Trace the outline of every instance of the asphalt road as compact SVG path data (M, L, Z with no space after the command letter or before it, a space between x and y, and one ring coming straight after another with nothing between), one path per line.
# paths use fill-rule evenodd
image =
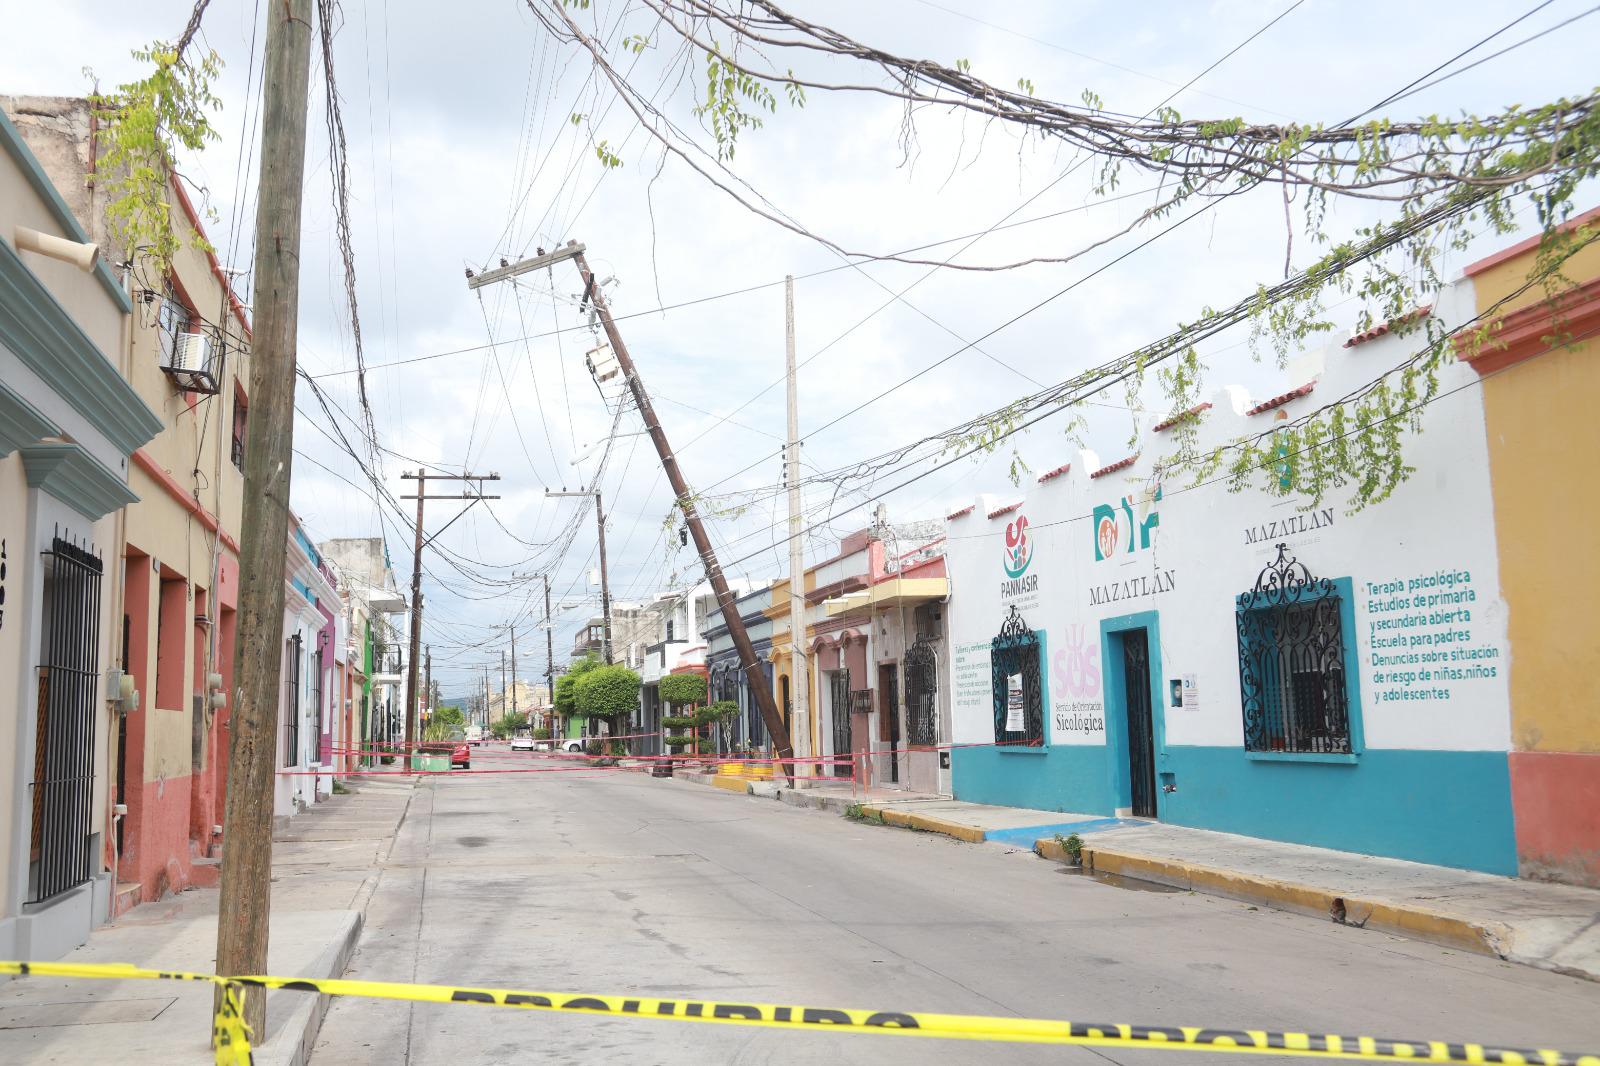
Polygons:
M1236 1028L1287 1029L1593 1050L1600 1045L1600 984L1202 895L1131 890L1076 877L1023 851L882 827L682 782L602 770L573 773L451 775L425 779L378 884L348 977L527 989ZM1024 1046L572 1016L461 1006L336 999L322 1028L315 1063L894 1063L1177 1062L1197 1053ZM474 768L514 764L484 756Z

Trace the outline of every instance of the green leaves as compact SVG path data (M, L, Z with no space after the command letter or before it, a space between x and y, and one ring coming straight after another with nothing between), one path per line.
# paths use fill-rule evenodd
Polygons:
M726 162L734 157L739 134L744 131L758 129L765 124L759 111L776 112L776 97L765 81L743 70L733 58L724 57L713 38L712 47L705 52L704 86L703 101L692 109L694 115L708 125L716 144L718 160ZM790 69L783 82L789 103L794 107L804 107L804 93Z
M705 677L697 674L673 674L661 677L658 689L661 699L675 706L693 705L703 703L707 696L707 682Z
M99 150L92 177L108 198L105 217L113 240L131 256L148 255L165 271L180 246L172 225L168 187L177 148L197 150L220 137L210 123L210 113L221 110L221 102L212 91L212 83L220 74L222 63L216 52L208 52L197 65L180 58L173 45L158 41L141 50L133 50L132 57L153 68L144 78L118 86L114 92L90 94L90 104L99 113ZM195 245L209 251L209 245L197 234Z
M577 711L585 716L609 718L630 714L637 706L641 682L640 675L621 664L599 665L579 676L574 683Z

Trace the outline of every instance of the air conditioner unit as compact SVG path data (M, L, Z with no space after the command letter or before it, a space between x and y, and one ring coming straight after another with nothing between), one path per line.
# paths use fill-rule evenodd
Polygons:
M175 336L173 349L167 369L190 372L204 371L208 368L211 352L211 342L208 335L196 333L180 333Z

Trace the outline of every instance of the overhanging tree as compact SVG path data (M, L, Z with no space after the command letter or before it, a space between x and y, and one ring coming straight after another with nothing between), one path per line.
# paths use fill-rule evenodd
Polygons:
M1112 110L1087 89L1075 104L1049 99L1024 75L1009 89L978 77L967 60L946 63L894 54L792 14L769 0L644 0L623 51L663 48L693 101L702 136L672 121L654 83L634 85L568 9L591 6L591 0L524 0L555 38L582 48L666 159L676 159L744 207L776 225L820 242L838 254L969 270L997 270L1072 260L1142 227L1175 217L1174 229L1229 198L1273 186L1282 200L1286 247L1283 283L1257 285L1226 310L1205 309L1168 336L1075 377L909 446L936 445L935 455L991 452L1028 425L1118 384L1136 411L1149 370L1159 366L1160 416L1178 416L1175 451L1159 465L1191 472L1197 482L1225 469L1231 484L1320 501L1330 490L1347 489L1352 510L1383 500L1409 476L1404 436L1421 430L1417 412L1439 394L1438 373L1462 344L1483 344L1494 310L1459 322L1409 315L1440 288L1442 258L1483 232L1505 234L1517 229L1516 205L1531 204L1543 243L1521 291L1539 290L1552 300L1569 286L1561 265L1600 236L1600 226L1568 227L1576 188L1600 173L1600 89L1483 115L1433 115L1406 121L1367 117L1413 94L1415 81L1342 123L1264 124L1230 116L1193 120L1166 106L1140 117ZM853 249L811 229L768 199L731 169L739 137L759 130L782 98L803 108L808 90L892 97L905 107L899 133L909 150L919 121L932 112L969 116L1070 147L1089 166L1096 195L1118 194L1129 170L1154 179L1150 206L1120 233L1056 253L1000 263L942 261ZM1338 293L1361 299L1358 330L1382 321L1417 337L1411 356L1353 392L1287 424L1201 452L1190 411L1207 387L1197 342L1238 324L1250 325L1252 351L1285 360L1305 342L1333 328L1327 298ZM1379 220L1338 235L1328 222L1339 201L1387 213ZM1309 267L1293 270L1296 228L1314 252ZM592 147L604 166L623 166L619 152L602 141ZM883 469L871 462L855 475L868 481ZM1313 454L1283 471L1283 454ZM1014 453L1013 477L1025 469Z

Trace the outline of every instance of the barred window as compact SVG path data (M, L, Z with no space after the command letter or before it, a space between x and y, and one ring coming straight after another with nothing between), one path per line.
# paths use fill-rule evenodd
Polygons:
M1238 642L1245 751L1332 754L1352 754L1350 667L1347 656L1343 595L1335 580L1313 577L1306 566L1288 554L1286 545L1278 545L1278 558L1262 570L1253 588L1237 597Z
M1041 667L1042 651L1037 631L1032 629L1013 606L997 637L991 642L991 662L995 741L997 745L1016 747L1042 747L1044 743L1043 683Z

